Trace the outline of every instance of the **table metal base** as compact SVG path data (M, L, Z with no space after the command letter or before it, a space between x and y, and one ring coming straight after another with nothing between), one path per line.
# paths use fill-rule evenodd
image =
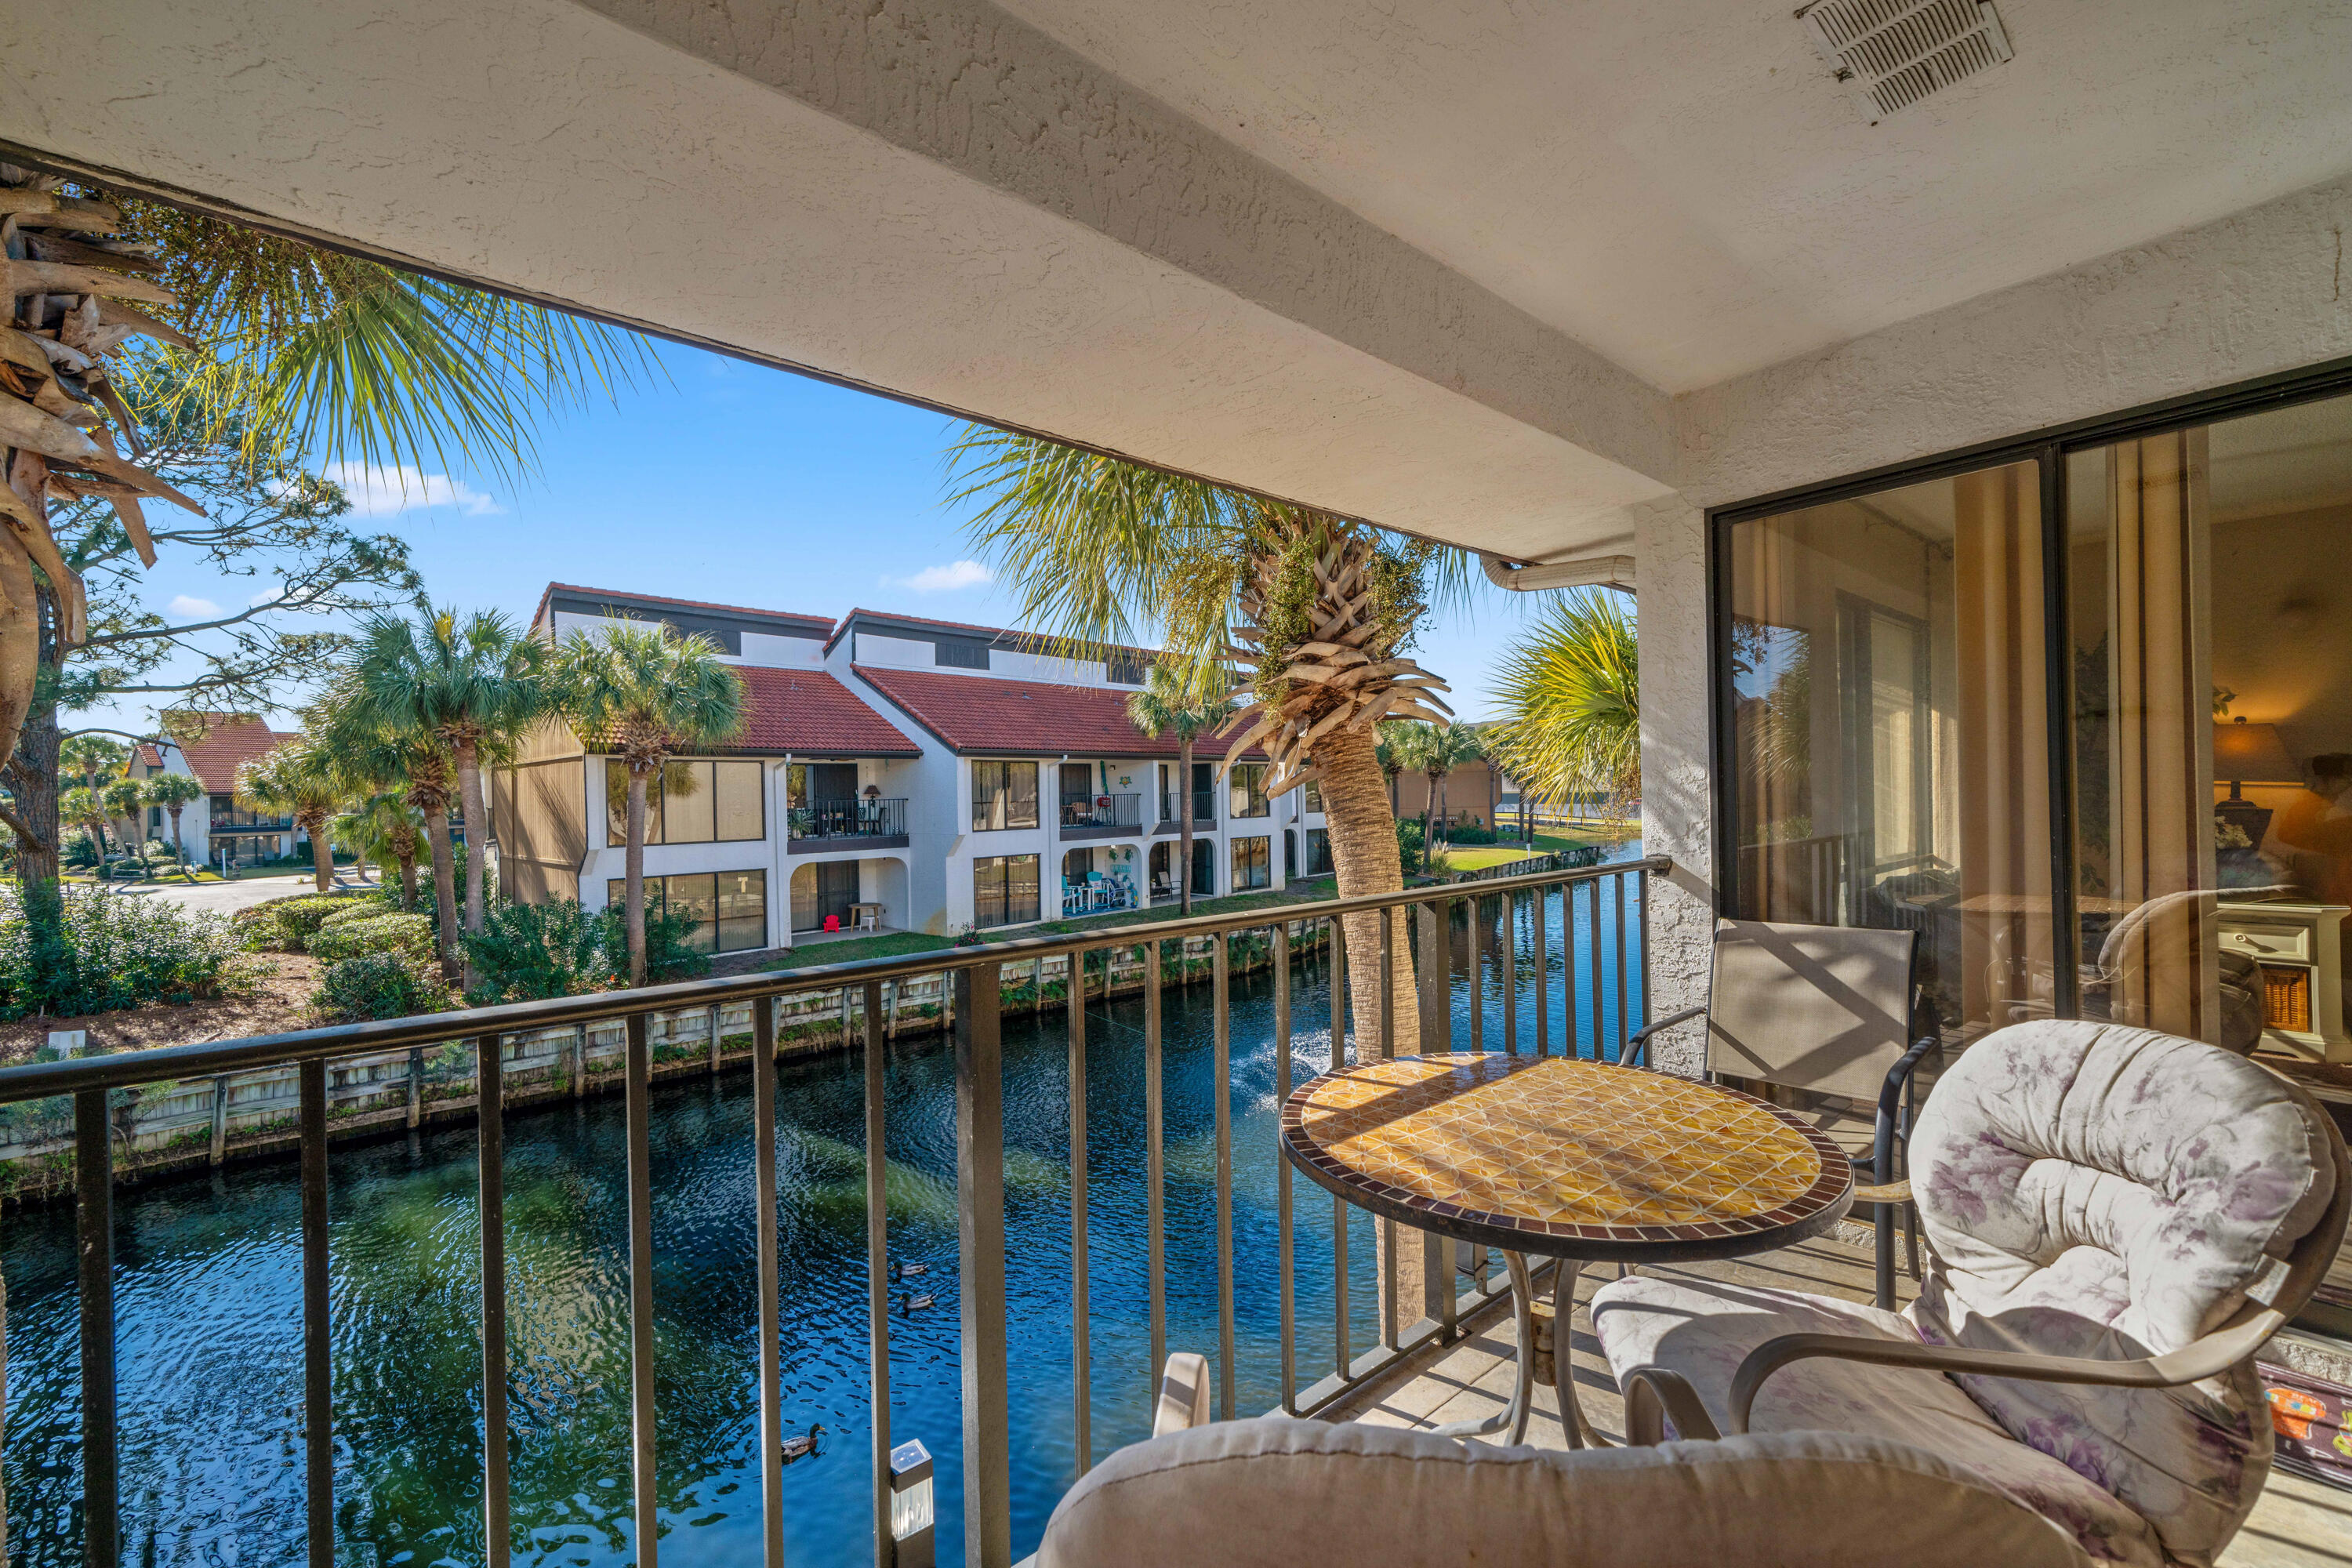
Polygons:
M1490 1416L1440 1425L1433 1429L1436 1435L1464 1438L1485 1437L1508 1427L1507 1444L1522 1445L1531 1413L1535 1369L1532 1309L1535 1292L1525 1255L1507 1250L1502 1252L1510 1281L1517 1341L1517 1363L1512 1399L1505 1409ZM1554 1384L1568 1447L1572 1449L1612 1446L1592 1429L1583 1413L1575 1390L1570 1331L1581 1263L1572 1258L1557 1259L1553 1278Z

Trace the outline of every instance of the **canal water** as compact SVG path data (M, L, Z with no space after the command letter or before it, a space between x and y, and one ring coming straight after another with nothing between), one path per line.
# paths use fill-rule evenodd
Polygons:
M289 1162L146 1185L118 1196L116 1255L124 1563L272 1568L303 1557L299 1185ZM460 1128L334 1153L331 1238L337 1522L343 1562L373 1567L480 1563L478 1268L474 1132ZM512 1514L516 1563L591 1568L633 1563L623 1104L611 1097L512 1114L507 1132ZM749 1073L657 1088L652 1119L661 1560L682 1568L759 1562L757 1319ZM814 1452L784 1468L787 1561L806 1565L871 1562L862 1062L846 1056L784 1067L778 1099L785 1429L822 1427ZM1066 1021L1051 1015L1004 1024L1006 1206L1014 1554L1033 1552L1055 1502L1073 1481ZM890 1351L893 1436L920 1438L938 1458L940 1561L961 1560L962 1527L952 1053L940 1041L894 1047L886 1080L891 1258L923 1269L895 1285ZM5 1478L12 1561L21 1568L79 1564L77 1312L71 1208L56 1205L0 1217L0 1268L8 1289ZM1091 1005L1088 1062L1093 1426L1096 1457L1148 1434L1150 1416L1141 1002ZM1281 1397L1273 997L1270 975L1235 978L1231 1027L1238 1412L1263 1412ZM1211 989L1164 994L1168 1341L1215 1357L1218 1326ZM1302 1179L1294 1183L1297 1363L1302 1385L1333 1366L1332 1200ZM1329 1066L1328 995L1319 958L1294 969L1294 1082ZM1554 899L1544 977L1533 973L1530 916L1519 911L1520 1027L1530 1040L1537 986L1547 988L1555 1050L1571 984ZM1377 1340L1371 1223L1349 1210L1353 1352ZM1575 916L1579 1040L1591 1051L1585 911ZM1625 1009L1639 1018L1639 913L1628 885ZM1619 1014L1612 908L1600 976L1610 1040ZM1482 996L1489 1048L1499 1044L1502 981L1490 974ZM1466 1042L1469 985L1455 981L1456 1040Z

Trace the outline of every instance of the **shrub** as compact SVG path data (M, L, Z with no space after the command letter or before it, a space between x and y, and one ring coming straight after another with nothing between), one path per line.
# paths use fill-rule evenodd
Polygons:
M24 896L0 889L0 1017L14 1019L42 1011L58 1016L112 1010L154 1002L186 1002L229 994L252 984L250 969L237 962L238 942L228 920L170 901L41 884Z
M100 855L94 840L86 830L76 829L64 834L60 854L61 863L66 867L77 869L94 868L100 862Z
M1405 819L1396 822L1397 841L1402 868L1408 872L1425 868L1422 827L1418 820Z
M326 965L308 1001L311 1014L322 1023L355 1022L398 1017L442 1009L446 994L425 967L394 952L379 952L349 958Z
M566 900L542 904L492 905L486 912L484 930L463 937L467 963L476 978L467 999L478 1005L582 994L605 985L614 972L604 954L607 923L602 916L589 914L577 900Z
M1494 830L1473 823L1454 826L1444 836L1449 843L1461 846L1490 846L1497 842Z
M394 952L416 961L432 957L435 950L434 922L423 914L389 912L373 908L365 912L372 918L330 921L309 939L305 948L310 954L330 963L372 953Z
M396 897L381 892L341 897L319 926L319 931L323 931L359 922L373 921L389 915L403 913L399 909Z

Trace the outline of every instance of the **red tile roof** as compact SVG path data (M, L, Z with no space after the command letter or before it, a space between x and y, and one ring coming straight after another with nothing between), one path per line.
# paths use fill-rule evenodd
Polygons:
M206 728L200 737L192 732L179 742L191 772L210 794L233 794L238 765L268 752L277 742L292 737L289 733L274 731L260 721L242 715L202 714L189 716Z
M821 671L740 665L731 667L746 684L747 715L744 731L732 748L739 751L841 757L919 756L921 749L876 710L833 676Z
M857 675L956 752L1033 755L1066 752L1075 755L1172 759L1180 754L1175 738L1145 736L1127 719L1125 689L1008 680L997 678L855 665ZM1228 739L1210 733L1195 740L1195 756L1204 760L1224 756Z
M140 742L134 749L132 755L133 764L152 768L160 768L163 765L160 752L152 742Z

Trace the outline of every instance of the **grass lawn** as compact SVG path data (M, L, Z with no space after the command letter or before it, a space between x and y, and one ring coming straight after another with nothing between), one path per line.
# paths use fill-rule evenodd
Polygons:
M793 950L762 965L765 970L777 971L858 960L899 956L944 950L954 945L948 938L923 933L892 932L872 937L816 944ZM1178 920L1177 907L1171 902L1155 908L1022 926L981 933L983 942L992 943ZM1193 900L1194 916L1210 916L1320 900L1337 896L1334 883L1327 878L1293 885L1290 889Z
M107 885L119 887L146 884L158 884L178 886L217 883L224 879L216 872L191 865L184 875L177 868L156 875L138 878L125 878L119 875L107 879ZM95 885L98 879L89 872L66 872L60 874L60 881L88 885Z
M1454 847L1442 851L1445 866L1454 872L1473 870L1528 858L1530 852L1517 843L1504 845ZM1539 833L1536 836L1534 855L1560 852L1586 844L1617 842L1616 836Z

